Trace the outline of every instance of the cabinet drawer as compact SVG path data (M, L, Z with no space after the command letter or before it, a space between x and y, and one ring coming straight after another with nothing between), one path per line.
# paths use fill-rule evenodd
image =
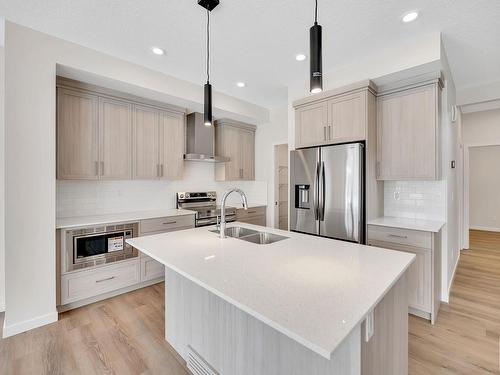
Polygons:
M141 220L140 225L140 229L141 233L157 232L168 231L184 227L194 227L194 215L187 215L183 216L167 217Z
M432 249L432 234L429 232L410 230L397 228L377 226L375 225L368 225L368 243L372 240L405 245L429 249Z
M242 208L241 209L237 209L236 214L237 221L238 220L243 220L247 218L258 216L264 216L265 218L266 212L266 206L261 206L263 207L259 207L249 208L246 210Z
M92 270L66 274L61 276L61 304L65 304L91 297L135 284L140 281L139 260L129 261Z
M141 265L141 281L146 281L166 276L165 275L165 269L163 265L152 258L146 255L142 254L140 259Z

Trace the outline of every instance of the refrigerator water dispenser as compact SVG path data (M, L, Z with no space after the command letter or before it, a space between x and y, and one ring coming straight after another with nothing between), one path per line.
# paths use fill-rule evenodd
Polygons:
M296 208L305 209L310 209L310 185L295 185L295 206Z

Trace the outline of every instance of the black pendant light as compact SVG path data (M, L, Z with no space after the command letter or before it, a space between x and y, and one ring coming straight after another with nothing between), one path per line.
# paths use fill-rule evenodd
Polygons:
M212 87L210 83L210 12L219 4L219 0L199 0L198 4L207 10L207 58L206 62L207 76L207 81L204 87L204 122L205 126L212 126Z
M318 2L319 1L315 0L315 20L314 24L310 29L310 93L317 93L323 91L322 78L322 27L317 23L318 7Z

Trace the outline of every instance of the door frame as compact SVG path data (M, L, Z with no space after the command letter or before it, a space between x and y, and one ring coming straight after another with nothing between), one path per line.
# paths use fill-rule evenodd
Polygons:
M290 164L290 150L288 141L284 141L280 142L275 142L272 144L273 150L273 198L271 203L273 208L272 213L272 224L273 228L279 229L279 205L276 204L279 197L279 180L278 163L279 159L278 152L278 147L281 146L286 145L288 151L287 155L288 161L288 167ZM290 179L290 172L288 168L287 179L289 185ZM290 193L288 188L287 194L289 202L290 197ZM287 206L288 213L287 217L289 218L289 213L290 208L289 205Z
M462 219L463 217L463 225L461 229L463 241L462 248L465 249L469 249L469 238L470 222L469 218L470 206L469 198L470 180L470 149L476 147L500 146L500 141L495 141L493 142L474 143L464 144L463 147L463 194L462 198L463 204Z

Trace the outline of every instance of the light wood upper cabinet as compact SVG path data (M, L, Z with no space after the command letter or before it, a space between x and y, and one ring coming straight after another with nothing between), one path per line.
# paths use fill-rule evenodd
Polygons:
M98 97L94 95L63 89L58 89L57 94L57 175L58 179L98 179L98 162L99 158L98 151Z
M158 110L149 107L135 106L133 110L133 137L134 141L133 164L133 176L137 179L154 179L159 177L160 168L159 157L159 133L160 115Z
M183 174L183 169L184 163L183 156L185 149L185 115L178 113L162 112L160 116L160 137L161 141L160 150L160 177L166 179L181 179Z
M130 179L132 176L131 170L132 152L132 105L126 102L107 98L100 98L99 101L100 110L99 115L100 140L100 156L101 154L100 173L101 179Z
M342 96L328 101L328 119L329 130L328 137L330 141L338 142L356 140L364 140L366 137L366 117L367 109L365 92L359 92L354 94Z
M374 95L374 87L371 82L367 81L341 89L329 91L315 96L294 102L295 112L295 147L297 148L366 140L367 136L368 116L368 97Z
M215 171L215 176L217 181L255 180L255 135L256 127L253 125L246 124L230 120L218 120L215 124L215 151L216 155L226 156L230 158L229 162L216 164Z
M296 143L297 147L304 147L322 144L327 142L328 106L328 102L320 102L302 107L296 110L295 114L296 134Z
M185 146L185 112L173 107L160 107L160 103L146 101L125 95L112 97L113 91L69 80L70 85L59 86L59 82L68 80L58 78L57 99L57 179L106 179L110 180L131 179L175 179L182 178Z
M431 180L439 178L439 122L440 88L439 82L429 85L418 87L380 96L377 100L377 177L380 180Z

